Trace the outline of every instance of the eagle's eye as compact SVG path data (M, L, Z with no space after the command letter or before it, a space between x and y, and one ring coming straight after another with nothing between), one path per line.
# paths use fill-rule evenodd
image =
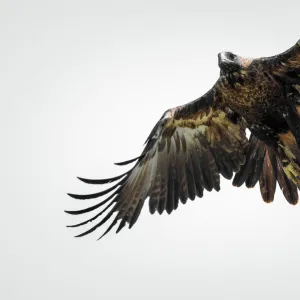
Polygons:
M229 53L228 55L229 59L233 61L235 59L235 55L233 53Z

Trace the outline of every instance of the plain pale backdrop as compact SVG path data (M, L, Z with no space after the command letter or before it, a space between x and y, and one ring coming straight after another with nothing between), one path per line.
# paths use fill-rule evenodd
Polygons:
M222 180L221 192L206 192L204 197L180 206L175 213L151 216L146 203L139 220L131 230L123 229L117 236L113 232L100 241L96 241L103 229L81 239L72 238L86 228L68 229L65 225L79 222L86 217L65 215L64 210L82 208L94 204L96 200L79 202L68 197L65 192L90 193L99 191L102 187L87 185L77 180L76 176L91 178L104 178L124 172L128 168L114 166L113 163L137 156L142 150L142 146L151 129L166 109L188 102L205 93L218 78L217 54L227 49L245 56L257 57L275 55L292 46L300 37L299 15L300 1L284 1L279 4L272 1L249 1L247 5L241 1L110 1L4 1L0 2L0 15L1 187L1 244L0 297L7 300L64 299L268 299L298 299L300 295L300 206L289 206L278 187L274 203L266 204L262 201L258 186L250 190L232 187L230 181Z

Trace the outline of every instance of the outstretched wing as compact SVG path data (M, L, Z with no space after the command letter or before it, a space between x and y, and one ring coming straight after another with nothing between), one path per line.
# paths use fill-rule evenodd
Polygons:
M117 183L107 190L98 193L87 195L68 194L74 199L90 199L100 197L112 192L110 196L95 205L79 211L65 211L70 214L76 215L93 211L106 204L105 208L89 220L69 227L77 227L99 218L103 213L107 214L90 229L77 236L83 236L94 231L111 218L112 222L103 235L107 233L120 221L117 232L121 230L127 223L130 229L137 220L145 201L149 196L149 208L151 213L157 212L161 214L165 210L169 213L178 208L179 200L184 204L188 198L192 200L197 196L202 198L204 189L210 191L214 189L218 191L220 187L220 173L229 180L245 161L244 150L247 144L244 127L241 120L231 110L218 106L216 87L202 97L184 106L166 111L162 117L155 126L147 140L144 150L138 158L119 164L123 165L135 161L134 167L127 172L117 177L101 180L78 178L84 182L92 184L103 184L117 181Z
M262 67L265 75L270 77L273 76L283 83L293 86L298 85L300 91L300 39L296 44L289 49L282 53L271 57L267 57L258 59L254 59L252 63L253 67Z

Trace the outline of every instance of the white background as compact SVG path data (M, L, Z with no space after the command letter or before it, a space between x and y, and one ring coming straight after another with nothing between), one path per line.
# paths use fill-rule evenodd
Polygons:
M0 1L0 68L1 200L0 299L218 299L298 299L300 295L299 283L300 269L300 207L287 204L278 187L274 203L266 204L262 202L258 186L250 190L232 187L230 181L222 180L221 192L205 193L205 197L181 206L171 215L151 216L146 205L137 224L129 231L126 227L116 236L113 232L98 242L101 230L85 238L74 239L81 229L67 229L65 225L80 222L83 218L66 215L63 210L83 208L97 201L80 202L67 197L66 192L89 193L98 191L101 187L86 185L75 177L104 178L122 173L127 168L114 166L113 162L129 159L138 155L149 132L166 109L188 102L205 93L218 78L217 54L227 49L245 56L257 57L274 55L288 49L300 38L299 15L300 2L249 1L247 5L241 1L210 1L204 4L197 1Z

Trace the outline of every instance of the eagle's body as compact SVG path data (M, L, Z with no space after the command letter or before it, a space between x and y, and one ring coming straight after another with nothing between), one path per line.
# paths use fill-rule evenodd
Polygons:
M266 75L260 70L251 65L241 72L237 71L232 74L229 74L220 78L220 83L216 83L220 86L222 103L216 103L216 105L230 108L234 112L245 120L247 129L248 127L253 133L253 134L269 144L275 141L277 133L287 132L288 127L281 112L282 112L285 104L285 92L280 83L279 83L266 73ZM264 135L272 134L275 139L271 139Z
M179 200L184 204L188 198L193 200L197 196L202 198L204 190L220 189L220 174L230 180L236 171L233 184L239 186L245 183L247 187L253 187L259 180L262 197L265 202L273 201L277 181L287 201L295 205L298 200L297 188L300 188L300 39L297 44L285 52L273 57L257 59L246 59L229 52L219 53L220 76L211 90L201 97L190 103L166 111L150 133L143 153L137 158L120 164L125 164L136 161L135 166L127 172L117 177L101 180L78 178L87 183L102 184L121 180L112 187L102 192L89 195L69 195L77 199L89 199L99 197L113 191L111 195L103 201L86 209L67 212L73 214L79 214L92 211L107 203L107 207L103 211L86 221L70 227L80 226L96 219L103 213L110 209L104 218L81 236L93 231L112 217L113 213L118 213L104 235L120 220L118 231L128 223L130 228L135 223L147 197L151 214L157 211L161 214L165 209L169 214L178 207ZM252 132L248 142L245 132L246 127Z
M255 123L260 122L268 116L270 107L274 106L279 102L282 97L282 90L275 81L269 79L268 77L262 76L261 72L250 67L249 66L249 71L238 72L225 76L220 79L220 88L222 91L222 98L224 105L230 107L235 112L246 119L248 123Z

